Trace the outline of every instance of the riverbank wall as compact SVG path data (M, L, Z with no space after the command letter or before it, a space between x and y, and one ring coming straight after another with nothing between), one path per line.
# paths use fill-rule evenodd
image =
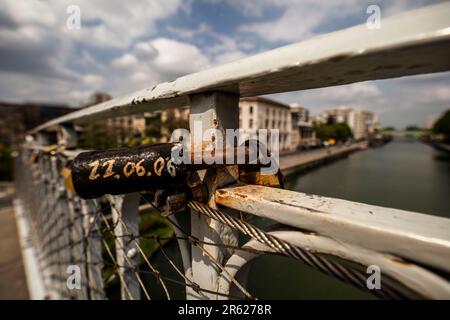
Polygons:
M287 177L293 174L307 171L325 164L347 156L354 152L364 150L368 148L368 142L359 142L350 145L336 146L322 149L307 151L300 151L292 154L280 155L280 169L284 176Z
M428 141L423 141L426 143L427 143L432 146L436 149L450 154L450 145L440 142L432 140Z

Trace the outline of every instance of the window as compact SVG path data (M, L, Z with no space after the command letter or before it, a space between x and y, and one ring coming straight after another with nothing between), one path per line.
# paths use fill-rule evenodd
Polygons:
M249 128L252 129L253 127L253 119L249 119Z
M253 114L253 106L250 106L249 111L250 114Z

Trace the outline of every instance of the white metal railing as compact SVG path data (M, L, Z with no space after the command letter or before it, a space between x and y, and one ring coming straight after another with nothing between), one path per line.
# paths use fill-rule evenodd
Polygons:
M386 284L385 297L407 297L450 298L450 285L445 276L450 273L450 220L426 215L254 185L240 185L236 166L208 169L200 178L210 191L206 207L195 207L189 213L169 215L181 254L182 268L165 252L161 237L151 238L180 278L176 280L167 277L154 267L143 247L144 236L139 232L139 206L145 199L144 194L131 194L84 201L66 187L66 172L71 159L78 153L74 124L90 122L105 118L190 105L190 120L202 121L204 130L212 127L222 129L238 127L237 118L239 97L268 94L346 84L355 82L450 70L450 2L417 10L383 20L382 29L374 30L359 26L315 38L184 77L85 109L74 112L41 125L29 133L34 138L25 145L16 161L17 194L16 207L32 227L30 236L34 241L46 293L53 298L101 299L111 294L104 290L109 283L118 279L121 299L149 298L152 294L146 284L148 274L155 278L163 297L170 297L169 283L182 282L188 299L252 297L245 289L245 270L250 260L262 253L272 251L295 258L343 280L351 278L361 284L366 280L356 270L325 261L321 254L331 255L366 266L376 264L395 284ZM276 221L291 228L275 231L250 231L251 241L244 245L238 245L238 233L253 228L244 221L233 221L233 210L217 211L218 205ZM81 266L82 289L72 290L67 287L67 268L70 264ZM57 146L49 146L48 134L59 132Z

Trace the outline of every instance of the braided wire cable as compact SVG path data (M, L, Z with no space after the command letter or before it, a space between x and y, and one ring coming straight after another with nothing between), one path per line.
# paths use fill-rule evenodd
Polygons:
M242 220L238 219L226 214L219 210L211 208L205 204L195 201L189 201L188 207L196 211L235 229L266 245L278 253L299 261L324 273L332 276L363 290L368 290L366 286L366 275L360 270L345 266L335 261L329 260L322 256L310 252L297 246L292 245L286 241L282 240ZM408 299L408 297L390 285L386 284L382 290L370 290L371 293L380 298L385 299Z

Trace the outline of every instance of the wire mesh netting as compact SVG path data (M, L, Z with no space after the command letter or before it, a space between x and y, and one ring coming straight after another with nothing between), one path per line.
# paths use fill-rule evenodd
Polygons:
M114 196L110 195L90 200L81 199L67 187L66 171L71 160L62 152L23 149L16 158L16 180L19 199L32 230L30 241L36 250L42 279L49 298L76 299L183 299L190 296L198 298L255 299L255 294L247 289L243 280L232 274L224 266L224 261L236 252L245 251L256 256L267 253L282 255L300 261L304 264L364 290L366 285L366 277L363 269L356 265L350 267L294 246L267 233L251 223L251 217L244 215L230 216L197 202L190 202L184 212L173 214L166 214L154 204L155 193L145 192ZM233 229L239 236L237 242L206 241L193 236L188 222L190 214L202 214ZM209 263L213 272L224 277L233 289L225 290L218 284L214 288L203 286L195 281L188 261L183 261L182 247L195 248ZM373 292L380 298L405 298L405 291L397 290L395 286L387 284L382 291ZM266 245L262 250L244 245L250 239L254 239Z

